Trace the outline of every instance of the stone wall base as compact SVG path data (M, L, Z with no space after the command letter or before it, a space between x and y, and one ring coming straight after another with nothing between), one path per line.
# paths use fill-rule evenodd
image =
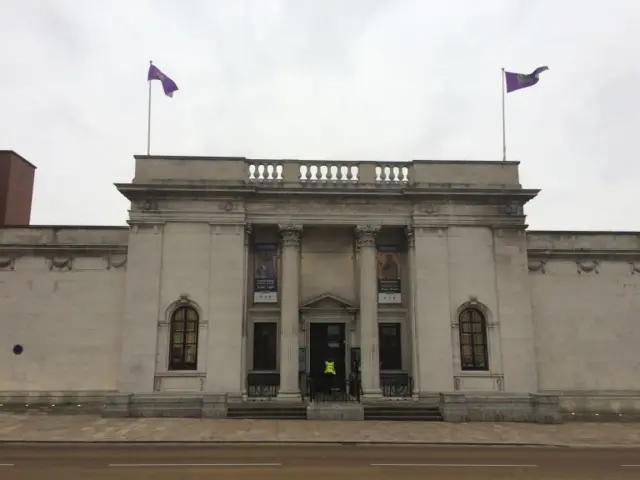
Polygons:
M227 399L225 394L196 395L182 394L118 394L107 395L102 413L103 417L163 417L186 418L227 418Z
M640 422L640 391L597 392L593 391L546 391L537 393L527 394L454 392L437 394L433 392L421 393L419 402L437 405L444 420L452 422L464 422L479 421L558 423L565 421L595 421ZM17 413L101 414L106 417L166 417L227 418L227 403L243 399L223 394L125 394L109 391L0 391L0 412ZM363 406L359 404L313 404L307 408L308 419L347 420L362 420L364 416Z
M560 405L563 416L567 421L610 422L640 422L640 391L545 391L544 394L557 395L560 399Z
M37 413L66 414L77 413L81 414L100 413L105 403L105 398L114 392L108 391L0 391L0 411L11 413Z
M528 422L554 424L564 423L558 395L534 394L497 394L459 393L440 393L440 414L446 422L471 422L475 421L494 422Z

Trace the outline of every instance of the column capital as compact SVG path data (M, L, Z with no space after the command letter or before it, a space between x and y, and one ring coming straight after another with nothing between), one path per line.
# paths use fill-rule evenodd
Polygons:
M279 224L278 227L282 242L283 247L294 247L299 246L301 234L303 229L302 225L293 224Z
M358 248L367 247L375 247L376 245L375 241L377 233L380 231L380 226L372 225L357 225L355 229L357 244Z
M411 225L406 225L404 228L404 232L407 240L407 244L409 248L414 248L415 246L415 230L413 226Z

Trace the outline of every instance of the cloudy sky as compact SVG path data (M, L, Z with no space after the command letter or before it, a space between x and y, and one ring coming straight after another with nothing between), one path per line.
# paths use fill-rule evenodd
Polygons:
M150 59L174 79L180 87L173 99L165 98L157 84L153 98L152 153L317 159L458 159L499 160L501 156L501 67L526 73L543 64L550 67L537 86L507 95L507 157L521 161L521 181L525 187L542 189L541 195L528 206L529 224L536 229L640 230L639 194L640 162L637 146L640 133L640 0L621 0L189 0L0 0L0 149L13 149L38 166L32 222L36 224L125 224L128 205L112 184L132 180L133 154L146 152L147 70Z

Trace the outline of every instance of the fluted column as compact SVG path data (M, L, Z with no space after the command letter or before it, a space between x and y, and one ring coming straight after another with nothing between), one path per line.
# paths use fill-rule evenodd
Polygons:
M364 397L381 397L380 380L378 334L378 311L376 259L376 245L375 238L381 227L368 225L356 226L356 237L360 255L359 269L360 273L359 283L360 291L360 316L359 320L361 359L361 378Z
M280 387L277 399L288 400L300 400L300 394L298 380L299 317L299 263L300 241L302 230L302 225L279 225L282 243L281 272L281 287L279 291L281 295L280 342Z
M419 353L419 331L417 323L416 311L417 281L417 270L415 248L415 241L414 228L411 226L405 226L405 233L408 247L409 293L409 320L411 331L411 343L410 347L412 352L412 367L411 372L413 383L412 396L418 396L420 391Z

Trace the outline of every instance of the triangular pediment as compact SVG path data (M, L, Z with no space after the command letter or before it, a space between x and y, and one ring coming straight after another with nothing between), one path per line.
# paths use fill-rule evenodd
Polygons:
M313 297L303 302L300 306L300 310L340 310L353 311L357 310L357 307L347 299L331 293L323 293L323 294Z

